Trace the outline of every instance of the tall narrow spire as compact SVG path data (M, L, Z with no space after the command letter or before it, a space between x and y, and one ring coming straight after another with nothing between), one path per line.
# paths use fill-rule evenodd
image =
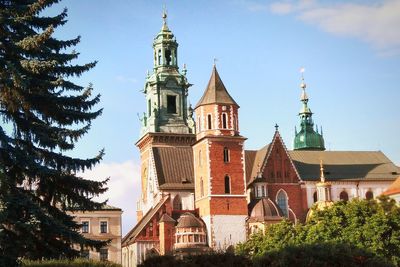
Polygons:
M309 99L308 95L306 91L307 86L304 80L304 67L301 70L301 82L300 87L302 91L300 98L302 105L301 109L299 113L300 121L300 129L298 133L295 133L294 146L294 150L325 150L324 141L322 135L317 132L314 128L314 123L312 117L313 114L310 109L308 105Z

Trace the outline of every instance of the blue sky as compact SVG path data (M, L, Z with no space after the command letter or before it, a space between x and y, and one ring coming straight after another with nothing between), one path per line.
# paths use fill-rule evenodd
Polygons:
M152 69L152 42L162 25L161 14L164 3L168 11L168 24L179 42L178 62L187 64L189 82L193 84L189 92L190 103L195 104L201 96L209 79L214 58L218 58L217 67L227 89L240 106L240 119L241 134L248 138L246 149L258 149L272 140L276 122L287 147L291 150L294 133L294 128L299 122L297 115L300 109L300 67L304 66L310 107L314 114L314 122L323 128L327 150L382 150L395 164L400 165L400 144L399 140L400 124L400 30L400 1L222 1L132 1L83 0L79 1L64 1L50 8L46 13L55 14L64 7L68 8L69 20L66 25L56 30L56 36L64 39L82 35L82 41L75 49L81 53L78 64L96 60L100 61L95 68L78 79L79 84L86 85L92 81L95 91L102 95L101 107L105 108L103 116L95 121L91 130L78 144L76 150L72 154L83 158L93 156L100 148L105 148L106 156L101 164L85 176L98 179L111 176L110 189L107 194L111 204L124 208L123 234L136 222L135 209L140 190L139 163L139 153L134 144L138 139L140 130L137 114L145 111L144 95L139 91L143 88L146 71Z

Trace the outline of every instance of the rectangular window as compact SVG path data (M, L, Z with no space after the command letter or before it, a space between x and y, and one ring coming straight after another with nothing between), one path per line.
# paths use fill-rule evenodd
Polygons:
M152 116L151 115L151 101L149 98L148 103L148 117Z
M176 103L176 96L171 95L167 95L167 113L174 114L178 113L177 112L176 107L177 106Z
M223 113L222 116L222 128L225 129L227 128L227 118L226 113Z
M89 221L82 221L82 233L89 233Z
M208 129L212 129L212 119L211 114L209 114L207 115Z
M231 193L230 182L230 177L227 175L226 175L224 180L225 190L225 194L229 194Z
M107 261L108 259L108 249L100 249L100 260L103 261Z
M261 192L262 190L261 194L262 192L262 197L265 197L266 195L265 186L261 186Z
M230 161L229 156L229 149L225 147L224 150L223 154L224 158L224 163L228 163Z
M263 186L257 186L257 197L260 197L258 198L262 197L261 187Z
M107 221L101 221L100 224L100 233L107 233L108 224Z

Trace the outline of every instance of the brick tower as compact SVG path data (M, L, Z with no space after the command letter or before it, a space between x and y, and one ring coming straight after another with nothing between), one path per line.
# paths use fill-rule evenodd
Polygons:
M248 212L245 192L244 151L243 147L245 138L239 135L238 114L238 105L228 93L214 65L210 80L204 94L195 108L197 129L196 142L193 146L195 177L195 205L207 227L208 242L210 247L216 249L223 249L245 240L246 236L245 222Z

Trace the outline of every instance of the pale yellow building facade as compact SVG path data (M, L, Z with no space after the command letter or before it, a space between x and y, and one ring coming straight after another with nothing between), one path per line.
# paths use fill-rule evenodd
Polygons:
M109 261L121 264L121 234L122 236L121 220L122 210L118 208L106 205L103 209L94 211L88 211L84 212L80 211L75 211L71 214L75 217L75 221L82 225L80 230L83 235L88 238L98 240L103 240L105 241L111 239L111 241L108 246L96 251L87 249L82 251L82 256L89 259Z

